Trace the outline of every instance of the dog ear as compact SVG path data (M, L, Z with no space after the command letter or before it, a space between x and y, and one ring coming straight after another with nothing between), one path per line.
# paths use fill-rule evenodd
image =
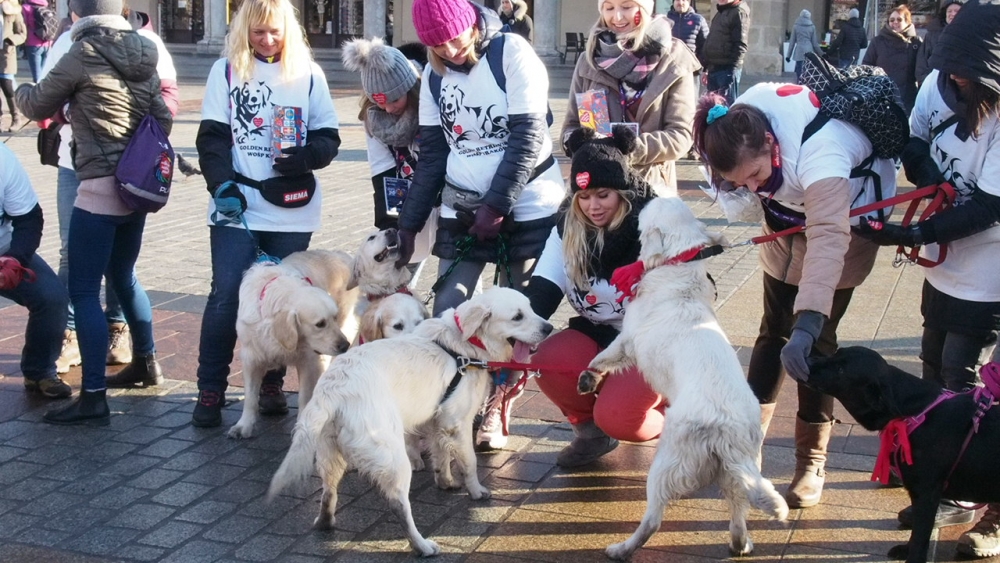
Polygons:
M351 290L358 287L361 274L360 269L361 259L360 255L353 258L351 272L346 289Z
M289 350L295 350L297 346L299 337L298 330L298 316L296 310L278 311L274 318L272 328L275 338L284 349Z
M462 336L464 340L468 340L473 337L476 333L490 317L490 312L488 308L481 305L475 305L471 304L463 308L461 315L461 322Z
M385 338L384 324L384 320L383 316L380 311L379 314L376 316L373 328L372 333L367 340L369 341L373 340L377 340Z

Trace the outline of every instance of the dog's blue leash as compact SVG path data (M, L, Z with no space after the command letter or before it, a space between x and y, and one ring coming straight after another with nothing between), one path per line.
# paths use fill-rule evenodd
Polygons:
M213 224L220 226L241 223L256 248L256 263L270 262L275 264L280 263L280 259L263 252L257 244L256 240L245 219L241 202L237 197L219 197L220 193L231 185L237 185L232 181L227 181L216 189L213 197L216 209L211 218Z

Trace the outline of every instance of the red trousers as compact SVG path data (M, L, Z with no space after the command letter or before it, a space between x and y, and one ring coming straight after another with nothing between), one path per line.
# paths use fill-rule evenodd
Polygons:
M601 350L598 344L581 332L569 329L554 334L541 343L532 358L532 363L566 365L567 372L551 372L543 371L536 381L541 390L562 412L571 424L578 424L593 419L597 426L610 436L622 440L637 442L647 441L658 437L662 429L667 401L648 386L642 375L635 367L608 374L596 394L580 395L577 390L577 381L580 373Z

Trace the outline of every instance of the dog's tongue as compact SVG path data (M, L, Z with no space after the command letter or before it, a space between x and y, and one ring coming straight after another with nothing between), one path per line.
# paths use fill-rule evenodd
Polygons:
M516 341L513 350L513 361L519 363L525 363L528 361L531 351L531 347L527 344L521 341Z

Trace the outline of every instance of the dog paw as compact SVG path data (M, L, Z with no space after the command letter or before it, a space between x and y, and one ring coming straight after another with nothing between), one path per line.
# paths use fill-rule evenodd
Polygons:
M419 471L423 471L425 468L425 464L424 460L420 457L414 457L410 459L411 470L415 472Z
M252 437L253 430L252 426L248 426L237 423L227 432L227 436L232 439L248 439Z
M627 547L627 542L623 542L611 545L606 548L605 553L609 558L623 561L629 559L632 554L632 550Z
M435 475L435 483L438 488L444 490L450 490L458 488L458 486L455 482L450 476L448 477L443 476L439 473Z
M413 543L413 547L417 554L422 557L432 557L438 555L440 552L440 547L434 542L423 538L422 541L417 543Z
M469 489L469 495L472 500L488 500L492 495L491 491L484 487L480 485L478 489Z
M732 542L729 547L729 550L732 556L737 557L749 556L752 552L754 547L752 542L749 538L745 538L745 542L741 545L737 542Z
M335 525L335 519L332 515L328 518L326 518L321 514L315 518L313 525L313 529L319 531L326 531L333 530Z
M900 544L891 548L888 552L888 557L892 560L906 560L909 554L909 544Z
M579 376L577 389L580 395L590 394L596 392L598 386L602 378L600 375L593 371L589 370L584 370Z

